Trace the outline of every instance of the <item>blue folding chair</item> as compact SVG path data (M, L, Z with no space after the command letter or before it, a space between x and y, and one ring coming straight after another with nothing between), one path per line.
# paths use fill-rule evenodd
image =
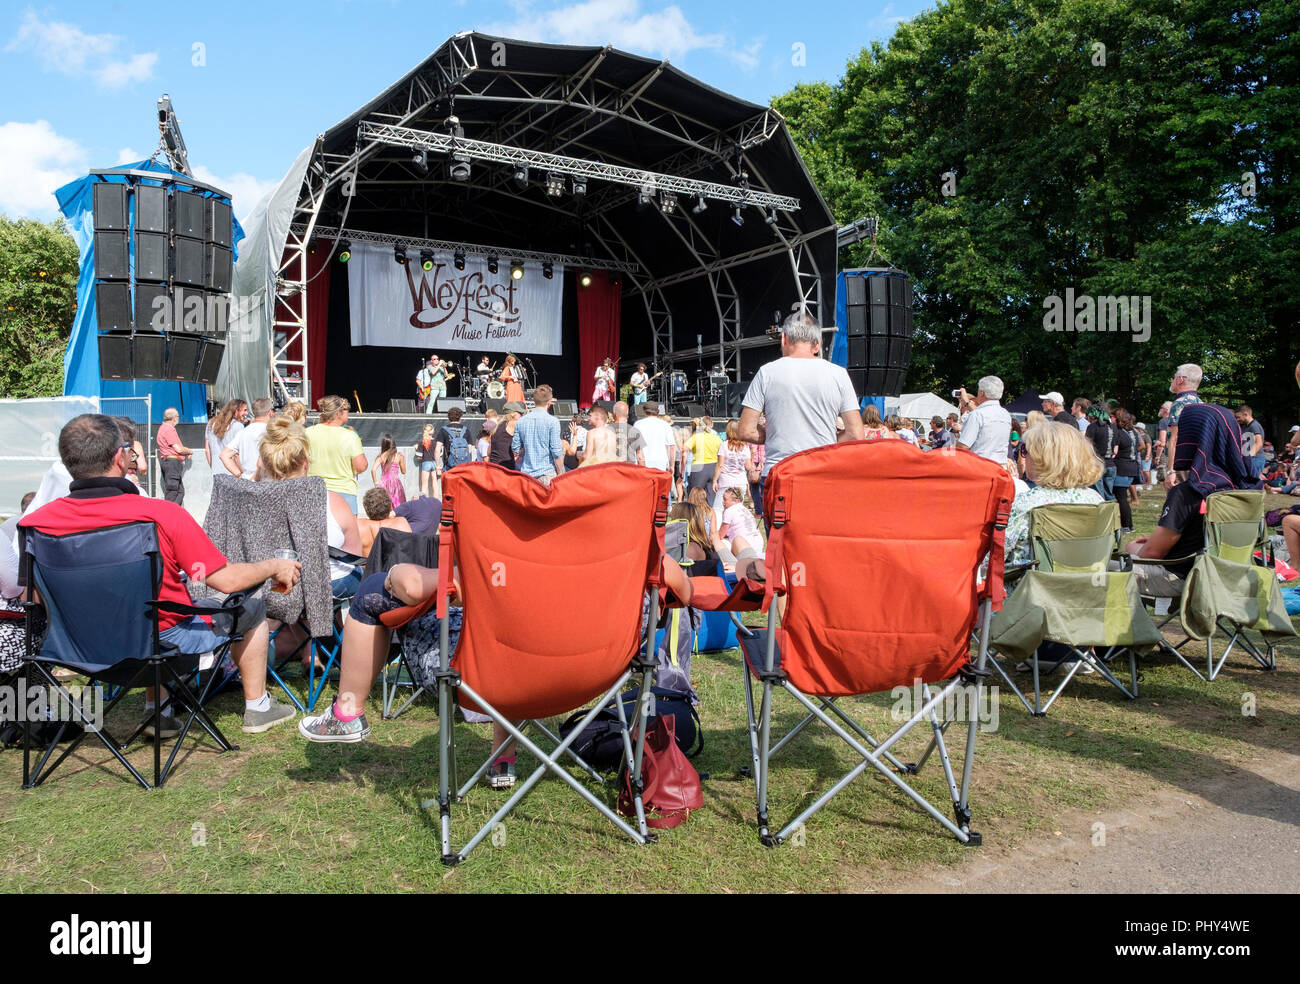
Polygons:
M212 609L158 599L163 570L155 523L134 522L104 529L60 535L24 528L24 579L37 598L26 607L43 609L49 625L39 652L34 652L29 631L24 658L29 688L43 685L55 698L46 704L63 719L32 769L32 720L25 724L23 788L32 788L44 781L80 744L87 734L94 734L141 786L152 787L122 753L153 722L154 786L163 786L181 747L196 721L224 752L234 748L202 707L216 674L196 693L187 682L197 671L197 655L164 649L158 627L161 612L185 615L208 614ZM119 743L106 732L103 722L131 689L148 686L169 691L125 741ZM99 715L91 712L52 675L52 667L66 667L89 678L101 696L105 685L115 689ZM188 712L165 765L162 761L161 717L173 704ZM83 728L51 764L50 759L72 724ZM223 607L239 613L243 594L231 595ZM217 651L218 660L238 636L226 638Z

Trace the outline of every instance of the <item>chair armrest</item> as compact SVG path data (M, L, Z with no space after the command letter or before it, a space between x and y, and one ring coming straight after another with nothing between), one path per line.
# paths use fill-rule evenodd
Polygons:
M235 592L226 597L219 608L215 609L210 606L199 606L164 600L151 600L146 603L149 607L154 608L161 612L167 612L172 614L199 615L211 614L217 611L231 611L242 612L246 592Z
M328 547L328 555L331 560L335 560L352 564L356 566L364 565L366 558L345 551L340 548Z
M1194 561L1201 554L1200 553L1177 558L1145 558L1134 555L1129 555L1133 565L1168 566Z

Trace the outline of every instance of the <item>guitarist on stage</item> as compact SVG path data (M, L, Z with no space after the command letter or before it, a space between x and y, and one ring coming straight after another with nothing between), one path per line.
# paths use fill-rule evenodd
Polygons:
M446 383L452 377L446 364L442 363L438 355L432 354L426 366L417 375L417 385L423 413L432 415L437 399L446 397Z
M651 378L647 374L645 363L638 363L636 372L630 377L630 383L633 388L633 404L636 405L645 403L648 395L648 389Z

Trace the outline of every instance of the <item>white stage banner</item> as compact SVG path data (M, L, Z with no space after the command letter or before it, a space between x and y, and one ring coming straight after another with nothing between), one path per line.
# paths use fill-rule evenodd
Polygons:
M368 243L355 245L348 266L352 344L443 350L462 350L562 355L563 265L555 264L552 280L543 277L540 263L524 262L524 278L512 281L508 256L500 258L498 274L489 273L487 258L468 254L464 270L456 270L451 253L435 252L432 270L423 270L418 250L408 249L406 265L395 263L393 248Z

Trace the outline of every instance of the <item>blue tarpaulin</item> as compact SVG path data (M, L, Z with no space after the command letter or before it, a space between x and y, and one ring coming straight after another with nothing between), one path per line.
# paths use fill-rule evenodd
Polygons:
M116 174L89 174L58 189L54 194L80 251L80 272L77 289L77 309L65 357L64 395L110 397L151 396L158 420L164 408L176 407L182 422L206 422L206 388L203 384L142 380L104 380L100 379L94 262L93 184L100 182L161 185L165 182L174 182L203 195L226 202L230 199L193 184L192 179L152 160L119 166L124 170L158 172L159 180ZM245 234L235 219L233 242L236 258L239 242ZM134 224L134 199L132 195L128 226ZM132 236L129 257L134 272L134 240Z

